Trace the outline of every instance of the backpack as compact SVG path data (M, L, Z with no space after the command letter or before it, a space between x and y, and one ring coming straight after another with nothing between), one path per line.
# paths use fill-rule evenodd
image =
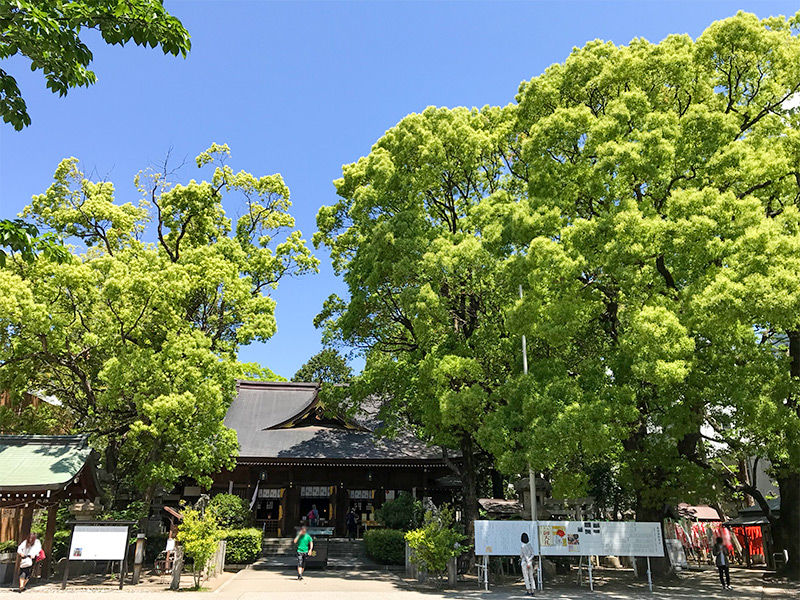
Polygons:
M308 514L307 516L308 520L314 520L314 517L315 519L313 508Z

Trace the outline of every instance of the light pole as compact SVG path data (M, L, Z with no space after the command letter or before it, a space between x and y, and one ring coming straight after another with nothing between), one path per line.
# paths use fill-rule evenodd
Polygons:
M529 487L531 507L531 519L534 532L536 539L537 547L539 546L538 523L538 512L536 492L536 479L535 474L529 461L528 465L529 477ZM523 333L522 338L522 348L523 372L527 377L528 373L528 366L526 342L526 337ZM538 576L540 589L542 589L541 580L541 556L539 553L539 563ZM520 300L523 300L523 291L521 283L519 289Z

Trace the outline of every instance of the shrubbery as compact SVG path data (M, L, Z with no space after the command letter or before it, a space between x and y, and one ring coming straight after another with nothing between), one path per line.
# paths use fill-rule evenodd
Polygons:
M259 529L253 528L245 529L232 529L224 533L223 537L226 541L226 551L225 558L226 564L242 564L254 562L260 555L262 548L262 533Z
M71 530L58 530L54 532L52 552L51 558L56 561L67 556L69 550L69 546L71 538Z
M182 507L183 519L178 528L177 540L183 545L185 556L193 561L194 589L199 589L203 570L216 551L218 541L221 535L214 513L208 510L202 513L194 509Z
M396 529L376 529L366 531L363 536L366 552L370 557L379 562L386 564L402 565L405 561L405 541L404 532Z
M408 531L418 526L422 521L424 515L421 502L414 499L412 495L406 492L402 492L396 499L387 502L377 510L376 515L377 520L390 529Z
M439 574L445 571L449 560L467 551L470 546L461 545L468 538L451 527L453 523L453 514L451 509L446 505L437 511L428 511L425 515L423 527L409 532L404 536L411 550L410 560L422 570L432 574Z
M208 510L214 514L220 527L224 529L237 529L249 526L252 521L252 513L247 502L238 496L226 493L216 495L212 498L208 506Z
M0 554L9 553L15 552L18 546L17 542L13 540L9 540L4 542L0 542Z

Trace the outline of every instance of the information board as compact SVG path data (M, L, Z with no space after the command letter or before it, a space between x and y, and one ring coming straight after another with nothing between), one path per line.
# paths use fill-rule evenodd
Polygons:
M475 554L487 556L519 556L521 547L521 534L527 532L534 554L538 553L538 547L536 541L535 529L531 521L499 521L475 520Z
M640 522L601 522L601 528L604 547L603 555L642 557L664 557L664 546L662 536L662 529L660 523Z
M129 541L129 527L125 525L80 525L76 524L73 531L68 559L72 561L79 560L103 560L120 561L124 560Z
M602 555L604 550L601 526L602 522L554 521L539 521L539 539L540 551L541 555L556 556L573 554L579 556Z

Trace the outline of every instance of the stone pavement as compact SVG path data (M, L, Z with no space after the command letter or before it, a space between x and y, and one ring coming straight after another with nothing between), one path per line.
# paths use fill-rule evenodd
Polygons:
M492 586L488 592L478 588L475 578L460 583L457 590L446 590L431 586L421 586L389 572L371 571L309 571L304 581L297 581L290 570L270 571L247 569L234 574L226 574L214 581L214 591L198 592L181 591L178 600L458 600L513 600L525 598L524 589L519 583L503 586ZM645 584L634 580L629 572L617 571L598 573L597 584L594 592L576 585L574 575L546 585L544 592L537 592L537 597L549 600L726 600L800 600L800 587L765 583L761 572L736 569L732 573L733 591L721 591L714 571L690 572L683 575L681 580L668 586L657 585L653 593L649 593ZM72 585L64 593L56 583L30 589L23 595L28 600L52 600L54 594L62 594L68 600L91 600L112 594L136 600L176 600L175 592L165 591L162 586L140 587L126 586L122 592L111 586L89 588ZM0 588L0 600L15 600L19 596L10 590Z

